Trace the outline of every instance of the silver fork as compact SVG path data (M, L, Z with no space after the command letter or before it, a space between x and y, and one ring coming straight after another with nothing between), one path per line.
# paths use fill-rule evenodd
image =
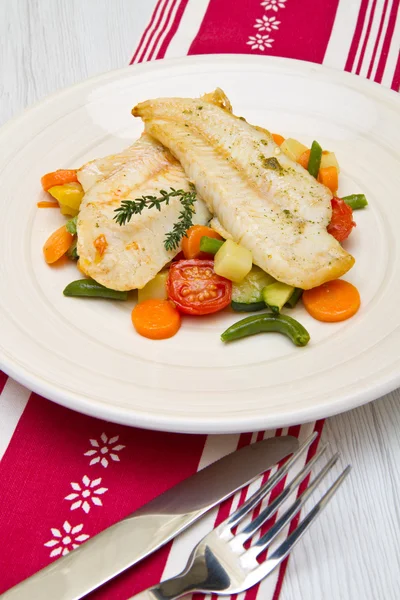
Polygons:
M262 526L270 519L310 472L317 461L326 451L326 444L319 451L283 489L281 493L253 520L235 533L232 530L243 522L244 518L256 508L282 478L286 475L297 460L309 447L316 437L315 433L299 449L273 476L227 519L202 539L192 552L185 568L182 573L132 597L128 600L174 600L192 592L215 593L221 595L229 595L243 592L258 583L273 571L287 556L309 527L321 513L351 470L352 466L348 465L291 534L263 561L258 560L261 553L265 552L279 534L290 522L337 461L340 454L335 454L318 473L304 492L297 497L266 533L246 549L244 544L259 532Z

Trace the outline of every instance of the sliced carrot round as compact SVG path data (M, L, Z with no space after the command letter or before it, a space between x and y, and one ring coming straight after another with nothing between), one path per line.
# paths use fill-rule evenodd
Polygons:
M77 173L76 169L71 169L67 170L63 169L59 169L59 170L45 174L41 179L41 183L44 190L45 191L49 190L52 187L66 184L67 183L78 182Z
M181 323L181 318L179 313L173 304L169 300L152 299L148 299L136 305L132 311L132 322L137 332L141 335L148 338L157 340L169 338L176 334L180 327Z
M320 321L329 322L336 322L345 320L353 316L358 310L360 306L360 296L356 287L347 281L338 279L323 284L315 288L303 292L302 299L305 307L311 316Z
M185 259L205 258L210 256L200 251L200 242L202 237L206 236L221 240L224 239L219 234L209 227L200 225L194 225L187 230L186 235L182 240L182 249Z
M54 232L53 232L44 245L43 250L44 256L47 263L51 264L55 262L61 258L67 251L74 240L74 236L68 232L65 225L63 225L58 229Z
M275 143L279 146L285 141L285 138L279 134L273 133L272 132L272 136Z

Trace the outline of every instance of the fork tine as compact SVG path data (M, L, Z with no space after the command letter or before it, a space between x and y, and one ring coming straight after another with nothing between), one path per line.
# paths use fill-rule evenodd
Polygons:
M288 555L310 526L315 521L332 498L351 470L351 465L348 465L314 507L304 518L297 527L279 547L262 563L256 569L254 574L258 581L264 578L282 562Z
M256 533L268 519L272 517L290 494L294 491L301 482L308 474L312 469L314 465L325 452L327 448L327 444L325 444L318 452L301 470L290 482L270 505L264 508L257 517L253 520L241 531L234 536L234 541L235 549L240 544L242 544Z
M303 492L266 533L248 550L249 556L258 556L263 551L268 548L271 543L275 538L297 513L322 480L333 467L336 463L339 457L339 454L335 454L321 470L304 492Z
M226 528L231 529L243 520L245 516L255 508L261 501L286 474L292 466L298 459L308 448L317 437L317 433L314 433L303 443L297 451L262 487L258 490L240 507L226 520L217 527L220 532Z

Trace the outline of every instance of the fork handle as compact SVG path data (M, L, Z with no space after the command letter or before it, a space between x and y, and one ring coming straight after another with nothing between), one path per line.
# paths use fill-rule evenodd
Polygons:
M145 590L127 600L176 600L190 593L196 592L200 589L196 584L196 580L191 576L187 574L190 573L190 569L186 568L181 574L175 577L165 580L159 584ZM190 559L188 564L190 565Z
M147 589L129 598L128 600L175 600L181 597L190 591L186 591L178 595L170 596L171 595L165 596L160 586L158 585Z

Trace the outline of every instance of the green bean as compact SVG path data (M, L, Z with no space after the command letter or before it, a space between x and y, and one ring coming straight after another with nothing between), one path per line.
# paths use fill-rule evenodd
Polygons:
M128 291L119 291L110 289L105 287L91 279L81 279L72 282L66 286L63 292L64 296L88 297L105 298L117 300L127 300L128 295Z
M295 288L292 294L287 302L285 303L285 307L292 308L292 310L296 306L302 295L303 291L301 288Z
M342 196L342 200L349 206L354 210L359 209L361 209L367 206L368 202L364 194L354 194L343 197Z
M261 310L265 310L266 306L264 301L248 303L241 302L237 302L233 300L232 299L231 306L231 307L234 311L239 312L253 312Z
M280 314L262 313L264 314L251 316L241 320L227 329L221 336L222 341L227 342L263 332L278 332L283 334L290 338L293 343L298 346L304 346L309 342L310 336L306 329L300 323L294 319L285 315Z
M308 169L309 173L314 177L317 178L321 162L322 154L322 149L318 142L314 140L312 144L309 158Z
M203 252L210 254L216 254L219 249L220 249L224 242L223 240L219 240L215 238L212 238L207 236L203 236L200 241L200 250Z

